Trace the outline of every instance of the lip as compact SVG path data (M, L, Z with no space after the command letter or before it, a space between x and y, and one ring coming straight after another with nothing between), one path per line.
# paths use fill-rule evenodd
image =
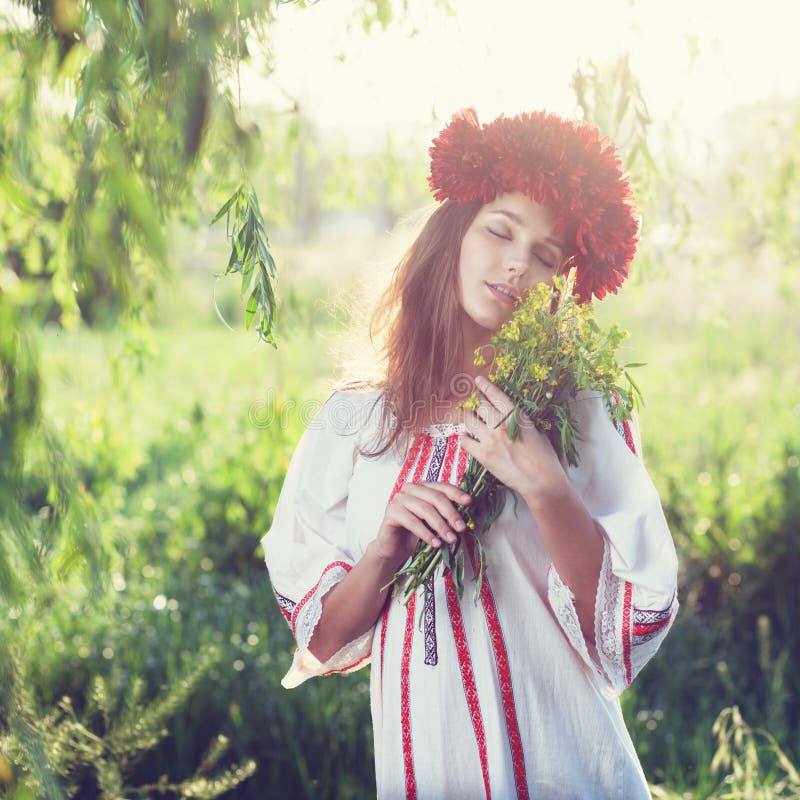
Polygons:
M486 285L495 297L502 302L509 305L513 305L520 299L513 288L507 284L501 283L494 284L486 282ZM513 298L499 290L498 287L514 294Z

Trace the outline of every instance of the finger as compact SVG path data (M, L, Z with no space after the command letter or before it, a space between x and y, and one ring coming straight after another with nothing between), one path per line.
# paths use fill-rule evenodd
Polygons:
M425 481L414 484L410 483L404 484L404 487L411 488L421 488L423 492L431 490L444 495L454 502L465 505L471 501L471 495L454 485L446 482L440 482Z
M487 428L496 428L502 425L505 420L506 415L502 413L496 408L487 401L489 400L483 400L480 404L474 411L475 415L485 424Z
M451 543L455 542L456 538L454 528L451 524L451 519L454 525L459 515L452 506L445 499L443 508L439 508L423 499L413 496L408 496L402 500L405 508L423 521L440 538Z
M459 512L454 506L453 502L459 502L464 506L467 502L457 501L452 501L445 493L434 490L435 486L430 486L431 491L426 498L431 505L436 509L441 517L445 520L451 531L463 532L466 527L464 520ZM460 490L457 490L460 495L470 500L470 496Z
M432 530L412 511L407 508L400 507L394 516L394 522L406 530L419 539L436 548L441 547L442 543L442 539Z
M467 454L475 459L480 463L483 464L482 457L481 442L475 438L471 438L469 433L461 433L461 438L460 442L462 447Z
M513 402L502 390L489 380L479 375L476 379L476 385L480 392L484 395L491 405L504 415L513 410L514 406Z
M480 441L481 435L486 433L488 426L477 416L473 410L469 409L465 409L464 417L464 421L467 432L472 439Z
M476 408L472 410L475 415L486 424L490 413L488 401L487 403L485 400L480 402L480 404Z

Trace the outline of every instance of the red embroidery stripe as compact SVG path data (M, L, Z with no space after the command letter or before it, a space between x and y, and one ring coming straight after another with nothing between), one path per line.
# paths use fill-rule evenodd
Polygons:
M625 441L631 452L635 455L637 454L629 422L629 420L622 420L622 425ZM612 394L618 405L620 401L618 393L614 390L612 390Z
M670 618L667 618L662 621L648 624L644 623L636 624L633 625L633 636L639 636L653 632L658 631L669 623Z
M494 653L512 759L518 800L525 800L529 798L523 747L516 712L508 655L501 626L488 576L484 574L480 596ZM477 575L477 565L473 549L467 541L473 573Z
M622 422L624 433L626 443L633 454L636 455L636 450L629 422L627 419Z
M392 600L391 597L387 599L382 618L382 622L380 644L380 664L381 686L381 693L383 690L384 655L386 636L387 631L389 614Z
M390 502L407 480L412 468L417 461L424 444L424 450L412 477L412 482L418 482L432 446L432 438L418 433L414 439L413 444L406 458L390 496ZM391 598L387 598L385 609L383 613L382 620L380 647L381 691L383 686L383 675L385 644L390 608ZM414 602L413 597L409 606Z
M411 450L405 461L394 487L390 497L390 502L406 481L408 475L417 457L422 446L424 437L417 435Z
M626 580L624 588L624 596L622 614L622 628L623 650L625 674L626 685L630 685L632 681L631 664L631 612L632 584Z
M485 733L480 708L478 693L473 670L458 597L451 573L445 576L445 589L448 608L455 641L461 676L470 715L474 729L487 800L491 800L491 793L489 777Z
M336 561L327 565L321 574L319 579L312 589L310 589L302 599L298 602L293 611L291 617L292 634L296 636L296 624L300 611L317 590L322 579L328 571L336 567L343 567L348 573L351 569L351 565L343 561Z
M458 447L458 434L454 434L448 437L447 449L441 476L442 481L447 482L454 482L452 479L452 470L456 451Z
M370 657L369 653L351 664L347 666L333 669L327 672L323 673L323 676L326 676L337 673L342 673L351 671L355 669L365 662Z
M407 606L407 612L401 664L401 720L402 744L405 776L406 800L416 800L417 790L414 772L411 731L409 669L414 628L416 594L412 596Z
M460 486L462 480L467 467L467 457L468 455L465 449L461 448L459 452L457 468L457 473L455 483L456 485Z
M418 461L411 480L412 483L419 483L424 473L433 445L433 438L427 434L422 434L421 438L424 440L424 445L422 449L422 452Z

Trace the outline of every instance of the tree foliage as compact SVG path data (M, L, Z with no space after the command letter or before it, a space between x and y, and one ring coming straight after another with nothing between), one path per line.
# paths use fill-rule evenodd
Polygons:
M28 2L34 24L7 26L2 39L5 86L10 88L2 117L0 189L23 225L11 224L10 264L18 276L41 275L50 294L38 311L48 319L97 321L102 311L91 304L98 295L105 298L104 307L122 311L149 296L156 269L165 267L167 252L164 224L166 217L181 212L204 153L219 148L238 169L227 177L234 187L240 179L238 172L252 165L258 129L242 124L229 82L239 58L248 58L248 41L274 19L274 5L253 3L131 2Z
M630 55L626 53L613 61L601 63L589 61L579 66L573 75L572 88L584 119L597 126L603 135L609 136L617 145L624 169L629 175L641 216L640 234L643 244L637 255L635 275L652 274L658 271L658 264L676 253L690 236L692 216L685 188L692 183L687 172L681 167L668 126L657 127L650 114L641 84L630 64ZM658 230L670 230L670 235L660 241L653 233Z
M79 476L71 453L41 414L43 376L33 334L45 322L70 328L145 321L157 281L169 271L168 220L193 215L193 185L208 180L234 194L228 207L234 232L229 270L241 273L245 290L253 280L247 308L248 323L257 315L260 335L271 341L275 310L275 266L255 192L247 180L262 151L261 129L242 114L238 67L266 42L281 2L258 3L251 0L25 0L0 19L0 467L0 596L11 605L11 619L0 638L0 732L8 734L3 749L21 748L20 763L38 790L48 797L60 797L71 772L47 750L54 737L82 743L84 764L93 763L106 796L121 796L126 776L107 755L124 751L112 736L102 736L64 700L48 717L26 693L21 670L26 660L25 637L13 638L19 614L34 615L58 600L58 583L77 568L86 570L87 583L99 592L115 545L99 532L97 498ZM201 777L180 785L162 782L155 790L211 798L246 776L241 771L209 782ZM357 6L357 12L386 25L391 5ZM144 710L156 714L164 706L158 701Z

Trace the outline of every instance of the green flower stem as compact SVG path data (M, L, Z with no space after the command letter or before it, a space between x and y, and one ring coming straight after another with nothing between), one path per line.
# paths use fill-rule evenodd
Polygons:
M433 548L429 545L420 553L427 558L422 559L421 572L411 577L406 588L403 600L403 605L407 605L411 598L419 587L423 584L432 571L434 570L441 560L441 549Z
M431 572L441 560L441 548L438 548L431 559L428 566L417 580L417 584L420 585L425 582L425 581ZM442 547L446 547L447 545L443 543Z
M466 491L474 497L478 496L478 493L483 484L487 471L486 467L482 467L474 486L470 492L467 488L463 491Z

